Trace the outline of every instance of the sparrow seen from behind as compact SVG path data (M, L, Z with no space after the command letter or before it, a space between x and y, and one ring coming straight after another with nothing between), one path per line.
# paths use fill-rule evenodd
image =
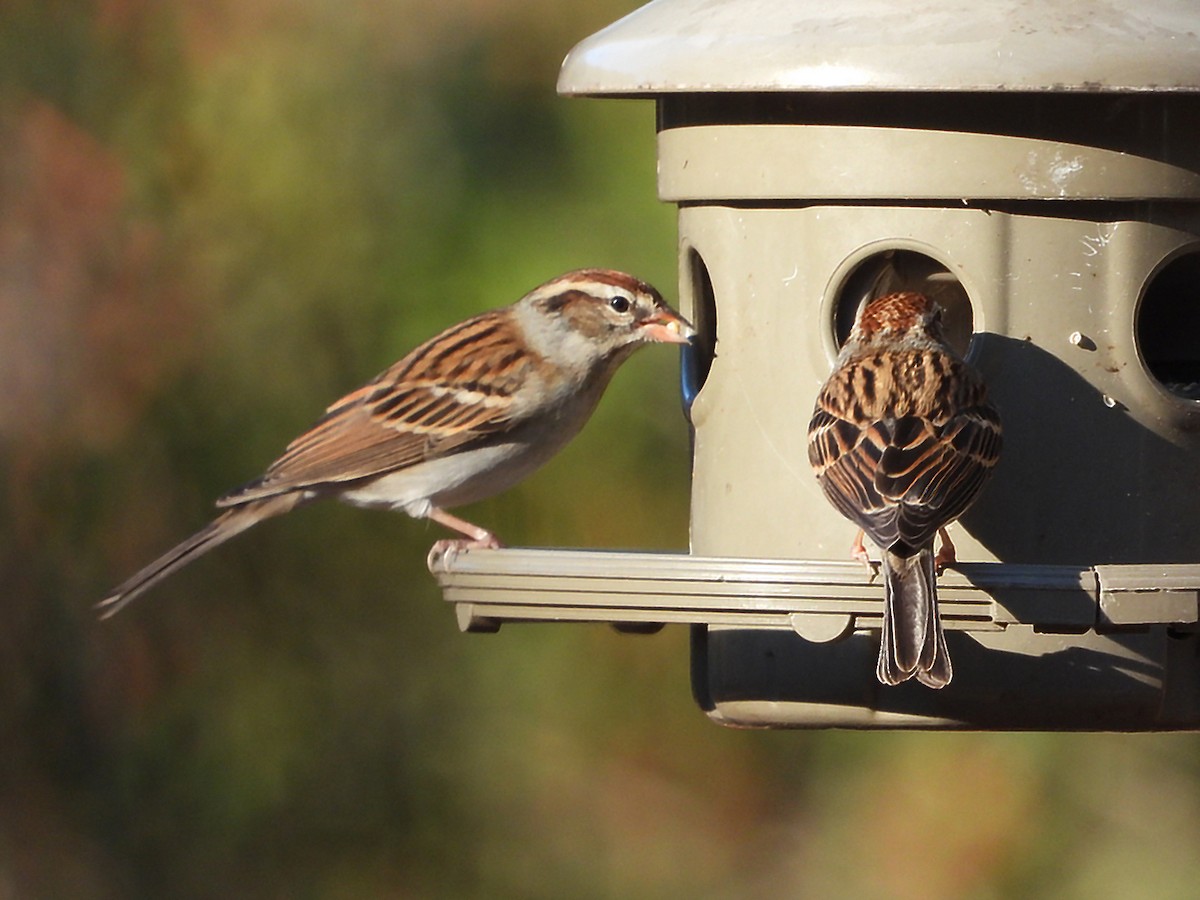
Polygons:
M956 560L945 528L974 502L998 461L1002 441L999 414L989 402L982 378L950 349L942 333L940 308L923 294L903 291L875 299L863 308L830 376L819 393L808 433L810 461L826 496L840 513L860 527L852 553L866 562L863 532L881 549L885 599L877 677L882 684L895 685L914 677L931 688L942 688L951 681L952 669L937 608L936 573ZM935 559L932 542L939 532L944 544Z
M686 343L695 335L692 326L666 304L654 288L628 274L599 268L571 271L536 288L511 306L477 315L425 342L370 382L331 405L321 419L291 443L261 477L217 500L223 511L212 522L125 581L97 605L105 618L190 561L261 521L327 496L359 506L399 509L414 517L432 519L466 538L439 542L434 548L500 546L492 532L452 515L446 509L488 498L511 487L546 462L578 433L593 411L615 371L634 350L647 343Z

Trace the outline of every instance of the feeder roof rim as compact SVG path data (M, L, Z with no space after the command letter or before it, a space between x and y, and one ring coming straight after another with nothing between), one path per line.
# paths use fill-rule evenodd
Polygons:
M655 0L578 44L563 62L557 89L564 95L628 97L691 92L889 92L1192 93L1200 91L1200 20L1193 0L1090 0L1085 6L1071 0L795 0Z
M787 87L748 84L736 87L696 85L644 85L622 89L603 88L569 89L559 88L558 93L564 96L597 98L652 99L665 94L719 93L724 94L875 94L886 95L943 93L957 94L988 93L1044 95L1107 95L1156 94L1191 95L1200 94L1200 85L1150 85L1142 86L1078 85L1055 85L1039 87L979 84L958 86L951 88L914 85L883 86L809 87Z

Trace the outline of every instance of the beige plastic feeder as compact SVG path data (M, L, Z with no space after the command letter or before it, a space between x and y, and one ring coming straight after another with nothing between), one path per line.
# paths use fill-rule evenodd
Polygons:
M433 569L466 629L544 619L693 625L694 694L712 719L733 725L1148 730L1200 727L1200 36L1200 16L1192 0L917 2L790 2L657 0L578 45L564 62L558 89L564 94L655 98L659 115L659 197L679 205L681 303L704 337L684 365L684 392L695 434L690 555L524 550L470 552ZM1006 424L1004 459L982 497L953 531L962 564L938 582L956 678L944 691L882 686L874 678L883 589L847 558L853 528L826 503L807 464L806 429L814 398L861 301L881 290L905 286L937 293L968 356L988 381Z

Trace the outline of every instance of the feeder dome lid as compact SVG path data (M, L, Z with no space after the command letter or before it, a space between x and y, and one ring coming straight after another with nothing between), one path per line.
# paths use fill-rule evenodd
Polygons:
M1196 0L655 0L578 44L565 58L558 84L559 93L571 95L648 95L679 92L954 91L1128 92L1133 91L1200 91L1200 6Z

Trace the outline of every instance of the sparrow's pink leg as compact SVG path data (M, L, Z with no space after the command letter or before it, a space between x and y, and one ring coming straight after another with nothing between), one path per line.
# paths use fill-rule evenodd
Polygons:
M427 517L450 529L468 537L468 541L456 540L452 541L461 548L482 548L495 549L502 546L493 533L453 515L445 510L433 506L428 512Z
M939 529L939 534L942 540L942 544L934 559L935 570L940 576L946 568L957 564L956 550L946 528L943 527Z
M875 569L870 559L864 544L864 529L858 529L851 545L851 557L864 565L872 579L875 577Z
M865 533L863 529L858 529L852 542L850 555L854 559L864 563L869 566L870 562L868 554L864 544L864 539Z

